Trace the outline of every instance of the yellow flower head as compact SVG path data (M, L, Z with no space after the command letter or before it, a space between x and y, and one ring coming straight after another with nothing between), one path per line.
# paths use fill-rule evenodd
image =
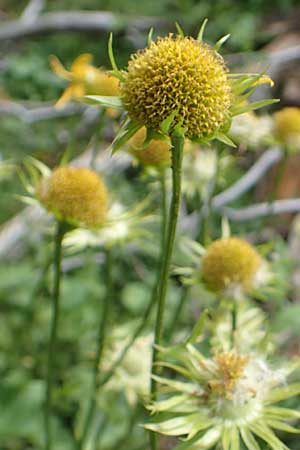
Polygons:
M155 139L151 140L147 146L143 149L143 143L146 137L146 128L142 127L129 141L130 149L130 153L136 157L140 162L146 166L165 167L170 166L171 162L171 158L170 145L166 141Z
M58 219L68 221L88 227L93 228L100 226L105 222L108 205L108 196L106 188L102 180L95 171L85 168L65 167L57 167L49 177L43 177L35 192L39 200L47 209L58 217Z
M62 65L56 57L52 56L51 61L51 66L54 72L60 77L70 81L70 83L59 100L56 105L58 107L63 107L66 103L72 99L78 99L86 95L116 96L119 95L119 80L108 72L95 67L91 64L92 60L92 55L88 54L82 54L72 63L70 71L67 71Z
M289 449L275 434L275 430L299 433L299 426L293 426L290 421L300 418L299 411L282 406L279 402L299 395L300 383L288 383L287 376L298 367L294 362L277 368L271 367L264 356L255 353L241 354L234 351L220 353L208 358L190 343L184 348L163 348L163 354L172 358L161 362L162 366L170 367L175 374L183 376L182 380L172 378L154 377L162 386L163 398L150 403L147 409L156 414L154 421L146 424L144 428L169 436L177 436L186 442L178 444L173 450L203 450L216 449L229 450L244 448L248 450L261 449L261 445L274 450Z
M211 136L229 121L230 116L229 112L232 94L230 84L227 78L227 70L220 55L208 45L189 37L175 36L171 34L167 37L159 39L150 43L149 47L133 55L128 65L128 72L124 73L125 79L121 86L121 94L123 103L131 120L158 131L162 121L175 114L173 125L180 124L185 130L185 136L192 139Z
M249 291L253 286L256 274L261 264L261 258L257 252L250 244L243 240L238 238L227 238L215 241L209 246L202 260L202 276L204 281L209 289L216 292L224 290L229 287L236 285L240 286L245 291Z
M249 357L240 355L234 352L223 352L215 355L215 363L217 364L217 368L216 372L217 378L209 381L209 388L215 393L222 395L226 398L230 399L233 391L242 375L243 375L243 371L246 365L249 360Z
M300 108L294 107L286 107L277 112L273 114L274 120L274 132L278 139L284 143L292 146L296 144L300 144Z

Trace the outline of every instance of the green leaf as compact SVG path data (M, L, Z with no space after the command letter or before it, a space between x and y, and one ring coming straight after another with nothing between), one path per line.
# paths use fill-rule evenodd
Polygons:
M273 450L289 450L287 446L281 441L280 441L269 427L263 422L260 423L257 422L249 424L249 426L250 430L260 438L266 442L272 449Z
M230 428L226 427L225 427L222 432L222 444L223 450L231 450L231 437Z
M149 31L147 41L149 47L150 45L150 44L153 39L153 34L154 30L152 26Z
M195 442L193 446L190 447L190 450L210 449L212 447L218 442L221 436L221 427L219 426L215 426L205 433L200 439Z
M125 79L121 72L118 68L114 57L112 43L113 45L113 33L111 32L109 36L108 45L108 51L109 57L113 70L114 75L121 81L124 81Z
M284 431L289 433L293 433L297 434L300 433L300 429L298 427L298 429L279 420L269 419L270 420L266 420L267 425L268 425L272 428L276 429L277 430Z
M176 23L175 21L175 25L179 36L180 35L181 37L185 37L184 31L183 30L177 21Z
M127 143L127 142L142 126L139 124L129 119L125 121L124 125L122 126L110 147L112 154L114 154Z
M194 394L195 392L196 391L201 393L201 391L200 387L196 386L195 384L182 382L180 381L163 378L152 374L152 378L159 383L166 386L170 387L172 391L175 391L184 392L188 394Z
M239 96L248 89L252 87L264 74L264 71L263 73L253 74L245 74L241 76L237 79L232 82L232 86L235 96ZM231 78L232 78L234 74L231 74L231 77L229 76Z
M160 361L156 363L159 367L164 367L172 370L178 373L187 378L191 378L191 375L189 371L185 368L181 366L171 363L163 361Z
M217 52L219 51L222 46L228 39L228 38L232 35L228 34L224 36L218 40L214 46L214 50Z
M238 430L236 426L232 426L231 431L231 449L229 450L240 450L240 439Z
M203 431L208 429L212 425L213 421L212 419L199 414L199 418L198 419L193 425L187 437L188 438L182 439L185 441L189 441L195 437L199 432L199 431Z
M89 100L88 103L93 105L97 105L100 104L101 106L114 108L119 110L123 110L124 108L121 98L122 97L116 96L104 96L93 95L89 95L84 97Z
M215 134L214 138L223 143L231 147L235 148L237 147L235 143L226 135L226 134L219 132Z
M203 311L196 323L192 331L191 336L187 339L186 343L188 344L192 344L198 341L199 337L203 334L207 320L208 320L208 311L207 309Z
M170 398L162 401L156 402L155 402L149 406L146 407L151 411L151 414L159 412L164 412L174 408L174 406L178 406L180 404L184 402L188 399L188 395L175 395Z
M166 140L166 137L162 135L162 134L151 128L147 128L146 131L146 135L145 139L142 144L138 146L138 147L134 149L138 151L144 149L150 144L151 140Z
M267 403L275 403L300 394L300 383L295 383L287 386L282 387L274 389L270 392L266 399Z
M160 129L165 135L169 135L169 131L172 124L178 112L178 109L177 109L171 113L167 118L162 121L160 125Z
M205 18L201 25L200 29L197 36L197 41L201 42L203 41L203 37L206 25L207 25L208 20L209 19Z
M158 423L150 423L145 425L145 428L150 430L171 436L178 436L189 433L195 421L199 417L199 413L190 414L185 416L177 417Z
M267 99L263 100L251 103L250 104L238 107L233 107L231 111L233 117L244 113L247 112L259 109L266 106L276 103L277 103L281 100L278 99Z
M300 411L295 410L287 408L283 408L274 406L275 407L265 407L263 412L265 417L279 420L277 419L284 420L288 420L294 418L300 418Z
M261 450L261 449L255 438L251 432L245 427L241 427L240 430L240 431L242 438L248 449L249 450Z

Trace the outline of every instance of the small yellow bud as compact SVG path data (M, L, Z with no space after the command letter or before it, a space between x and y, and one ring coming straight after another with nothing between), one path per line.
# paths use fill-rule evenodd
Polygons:
M160 168L170 166L171 162L171 149L170 145L165 141L155 139L150 141L150 142L145 148L141 148L146 137L146 128L142 127L129 141L130 149L130 153L136 157L140 162L146 166L155 166Z
M257 252L250 244L243 240L238 238L227 238L218 240L212 243L208 248L202 260L202 277L209 289L216 292L221 291L232 285L240 285L244 291L248 291L253 287L254 277L261 264L261 258Z
M106 188L102 180L95 171L85 168L65 167L57 167L50 176L42 179L37 189L37 196L42 204L60 220L70 221L91 228L101 226L105 221L107 213L108 203L108 196Z
M294 107L286 107L277 112L273 114L274 120L274 130L275 134L279 140L286 144L293 146L300 146L300 108Z

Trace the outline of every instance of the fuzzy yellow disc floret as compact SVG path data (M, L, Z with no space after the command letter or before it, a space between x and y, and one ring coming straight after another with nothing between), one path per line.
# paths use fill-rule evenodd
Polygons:
M227 76L227 71L222 59L209 45L192 39L194 38L168 35L169 36L150 43L149 47L133 55L128 65L128 70L125 74L125 80L121 85L121 94L126 108L131 119L150 128L158 130L162 121L168 117L175 111L177 112L173 125L179 123L185 128L187 138L199 138L209 136L213 134L228 121L231 101L231 91Z
M202 265L202 277L209 289L215 292L225 290L228 286L236 284L240 286L246 291L252 288L255 275L261 263L261 258L256 250L250 244L243 240L238 238L227 238L218 240L211 244L208 248L203 258Z
M106 188L102 180L97 173L86 168L64 167L59 167L52 172L51 176L43 179L37 189L37 195L42 204L51 212L61 220L69 221L92 228L102 225L106 219L108 203L108 196Z
M276 136L282 141L289 144L293 144L293 140L295 137L299 137L300 133L300 108L294 107L286 107L279 111L274 114L274 128Z
M163 167L170 166L171 162L171 148L169 143L165 141L155 139L150 141L150 143L144 148L142 148L146 135L146 128L142 127L129 141L130 149L130 153L134 155L142 164L150 166Z

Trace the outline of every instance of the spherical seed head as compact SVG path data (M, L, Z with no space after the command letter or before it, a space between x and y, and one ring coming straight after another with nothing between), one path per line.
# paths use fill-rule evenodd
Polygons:
M254 278L261 264L261 259L258 253L250 244L243 240L238 238L227 238L218 240L211 244L208 248L202 260L202 277L209 289L216 292L224 290L228 287L234 285L240 285L244 291L249 291L253 286Z
M211 47L190 37L169 36L150 43L149 47L133 55L128 65L128 71L125 75L125 80L121 85L121 97L131 119L157 131L162 121L170 116L173 112L177 111L173 124L180 123L185 130L186 137L193 139L210 136L228 122L231 102L231 90L227 77L227 71L222 59Z
M143 165L148 166L152 166L160 168L170 166L171 162L171 158L170 145L166 141L155 139L151 140L149 144L145 148L141 148L146 137L146 128L142 127L129 141L130 149L130 153L134 155Z
M283 142L289 144L293 144L293 139L297 139L299 142L300 130L300 108L294 107L286 107L279 111L274 114L274 127L275 135Z
M103 182L96 172L85 168L65 167L59 167L52 172L51 176L47 178L43 178L37 189L37 195L41 203L51 212L56 215L58 219L68 221L91 228L102 226L106 218L108 203L108 196L106 188Z

